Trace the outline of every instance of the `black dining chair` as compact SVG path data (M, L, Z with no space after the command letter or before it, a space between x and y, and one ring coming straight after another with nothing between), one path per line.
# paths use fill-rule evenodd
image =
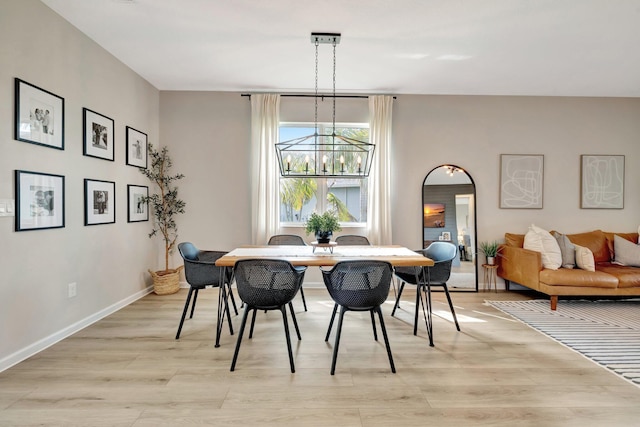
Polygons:
M300 235L287 234L272 235L268 241L268 245L274 245L297 246L306 246L306 244ZM307 311L306 301L303 288L300 286L300 293L303 303L304 311Z
M323 278L326 287L333 300L340 306L340 311L332 359L331 375L334 375L341 336L344 314L348 311L370 311L374 337L377 342L377 336L374 313L378 314L380 324L392 373L396 372L387 333L382 315L381 306L387 298L393 274L391 263L383 261L363 260L339 261L331 270L322 270Z
M279 310L282 314L290 364L291 372L295 372L286 308L289 305L295 328L299 339L301 339L294 311L291 305L291 301L299 290L304 279L305 269L294 267L289 261L272 259L247 259L236 262L234 269L234 275L239 296L244 303L245 309L242 320L230 371L234 372L249 312L253 312L250 336L251 337L255 320L255 313L259 310Z
M356 235L350 234L348 235L342 235L335 238L335 243L338 245L370 245L370 242L366 236Z
M420 292L426 290L427 282L430 287L442 287L446 295L456 328L460 330L455 311L447 285L451 273L452 261L457 257L457 246L451 243L437 241L432 243L425 249L415 251L420 253L434 261L433 267L426 267L428 277L425 277L423 269L420 269L417 280L416 277L416 272L414 267L395 267L395 274L400 283L398 294L391 315L394 316L396 310L399 306L400 300L405 284L419 285L416 292L416 304L414 318L414 329L413 334L417 335L417 324Z
M367 237L359 235L353 235L344 235L336 237L335 241L337 245L342 246L349 246L370 245L370 242ZM325 337L325 341L328 341L333 324L337 312L338 306L335 302L331 317L327 332Z
M200 250L192 242L183 242L178 245L179 252L184 262L185 279L189 285L189 289L181 318L175 339L179 339L183 325L192 297L193 297L190 315L190 319L193 317L199 290L209 287L218 287L224 296L228 289L232 304L236 315L238 314L234 296L230 285L231 281L231 274L226 274L221 285L221 273L224 268L215 266L215 261L227 253L223 251L216 251ZM233 334L233 330L228 305L226 303L225 308L229 322L230 333Z

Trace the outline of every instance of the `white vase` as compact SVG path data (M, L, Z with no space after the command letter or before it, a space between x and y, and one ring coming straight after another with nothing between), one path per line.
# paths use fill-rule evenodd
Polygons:
M487 260L487 264L490 265L495 265L495 257L487 257L486 260Z

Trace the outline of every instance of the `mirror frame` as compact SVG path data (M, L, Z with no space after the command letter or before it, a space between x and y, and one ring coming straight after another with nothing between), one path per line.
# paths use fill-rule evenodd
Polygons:
M422 190L421 219L421 225L420 229L422 234L421 238L423 249L425 240L424 235L425 232L424 221L425 190L424 189L427 185L427 181L430 175L436 170L443 167L451 167L460 170L465 173L473 186L473 195L474 199L473 210L473 235L474 239L472 247L473 253L473 268L475 272L475 289L449 288L449 291L456 292L479 292L479 282L477 256L477 191L475 182L467 170L459 166L452 164L442 164L431 169L424 178L421 189Z

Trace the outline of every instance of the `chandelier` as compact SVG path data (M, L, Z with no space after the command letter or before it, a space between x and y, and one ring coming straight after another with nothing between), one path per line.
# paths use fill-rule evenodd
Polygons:
M311 33L311 41L315 46L315 133L275 144L281 177L329 177L362 178L369 176L375 145L370 143L339 134L336 129L336 45L340 42L341 34L337 33ZM318 98L327 96L318 94L318 48L320 44L333 44L333 108L331 133L318 133Z

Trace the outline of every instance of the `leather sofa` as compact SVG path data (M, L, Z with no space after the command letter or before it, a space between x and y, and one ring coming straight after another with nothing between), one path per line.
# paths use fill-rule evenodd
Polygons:
M513 282L550 296L551 309L556 310L559 296L591 296L595 297L620 296L640 296L640 267L614 264L614 234L636 244L638 240L638 233L614 233L596 230L585 233L566 235L572 243L590 249L595 262L595 271L589 271L577 268L559 268L555 270L543 268L542 253L523 248L525 234L505 233L505 243L500 246L497 260L498 266L497 275L505 280L505 287L509 291L509 284Z

